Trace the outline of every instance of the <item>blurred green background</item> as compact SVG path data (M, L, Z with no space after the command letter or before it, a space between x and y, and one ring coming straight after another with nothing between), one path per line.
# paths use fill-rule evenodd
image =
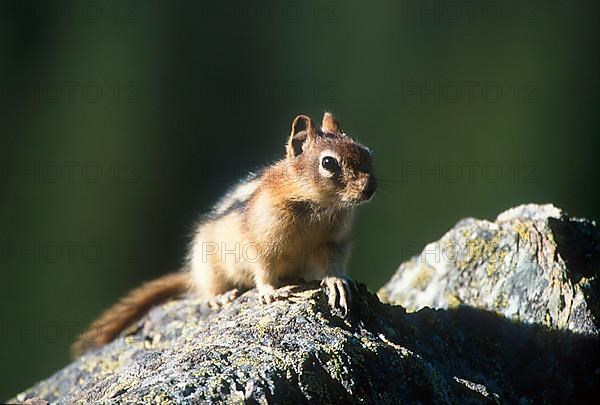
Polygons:
M113 1L108 2L0 1L0 285L0 399L7 398L67 364L71 338L103 309L140 282L179 268L193 221L245 172L282 156L292 117L305 112L318 120L325 109L336 113L346 131L373 149L381 187L373 202L361 208L357 223L350 275L375 290L390 277L398 265L468 215L492 219L502 210L524 202L551 202L577 216L600 219L600 192L598 188L598 5L594 2L455 2L433 1L330 2Z

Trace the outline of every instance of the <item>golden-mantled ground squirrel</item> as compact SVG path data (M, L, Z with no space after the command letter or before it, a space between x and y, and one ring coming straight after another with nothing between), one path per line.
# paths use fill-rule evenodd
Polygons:
M75 354L110 342L125 328L155 305L189 291L209 299L227 293L257 287L261 300L268 303L278 295L276 288L301 281L320 280L327 289L330 305L340 307L346 314L350 298L352 283L345 275L350 246L350 232L356 206L370 199L376 190L376 181L373 174L371 152L342 131L332 114L325 112L320 129L306 115L299 115L293 121L285 158L251 176L231 189L196 227L183 271L161 277L135 289L99 317L74 345Z

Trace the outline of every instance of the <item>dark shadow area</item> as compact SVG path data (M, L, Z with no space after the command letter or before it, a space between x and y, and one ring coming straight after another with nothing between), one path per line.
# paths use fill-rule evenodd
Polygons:
M594 223L584 219L570 219L565 216L559 219L549 218L548 222L557 245L558 252L565 262L569 270L567 275L573 284L579 284L584 292L588 306L594 317L594 325L598 328L600 324L600 298L597 294L600 290L600 278L598 274L600 270L600 228Z
M447 376L462 379L485 386L492 395L497 394L501 402L515 403L525 399L538 403L588 403L600 394L600 339L563 330L551 330L541 325L512 321L487 311L469 307L446 310L423 309L414 313L406 313L405 308L379 303L374 296L366 296L371 305L354 306L356 318L368 323L367 327L371 332L383 334L391 341L412 351ZM387 323L374 313L379 314L394 326L394 332L382 326Z
M600 229L597 225L590 221L582 219L572 219L565 216L559 219L548 218L549 224L554 236L560 255L565 261L570 271L569 276L573 283L577 283L584 277L589 278L598 274L600 267Z

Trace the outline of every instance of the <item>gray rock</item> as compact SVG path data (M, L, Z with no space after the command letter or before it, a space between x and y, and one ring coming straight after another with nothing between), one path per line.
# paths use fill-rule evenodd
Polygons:
M255 291L250 291L218 312L210 313L203 302L189 298L172 302L152 310L148 317L138 324L135 331L96 352L87 354L56 374L15 398L20 401L37 396L52 402L121 402L125 403L221 401L231 402L244 401L296 403L310 401L343 402L349 403L363 401L388 403L400 399L422 399L440 401L458 398L477 399L492 395L475 387L469 388L452 376L444 374L422 356L395 342L398 338L395 325L380 315L386 311L375 297L362 288L356 294L351 316L345 319L336 310L330 311L324 292L313 283L298 288L291 298L264 305L259 303ZM395 315L402 316L405 312L400 308L394 308ZM390 384L392 375L396 384Z
M394 276L378 293L382 301L401 305L411 312L426 307L446 309L464 305L492 311L515 321L538 324L553 328L597 336L600 304L598 297L600 264L600 230L593 222L571 218L554 206L529 204L508 210L499 215L495 222L471 219L462 220L439 240L426 246L420 255L401 265Z
M267 305L260 303L253 289L217 311L211 311L204 302L187 296L155 308L121 337L105 347L85 355L52 376L17 396L12 401L147 403L247 402L252 403L534 403L583 402L598 393L600 369L598 337L594 336L595 320L588 295L576 302L583 277L593 286L594 273L599 267L584 253L597 248L597 229L587 221L566 220L569 237L576 242L567 253L558 253L561 238L549 237L550 227L542 227L553 208L530 206L506 213L499 223L515 221L516 226L536 227L538 252L532 259L543 261L535 270L535 276L549 268L561 281L559 295L572 290L570 308L578 306L580 313L563 319L565 308L556 310L558 326L537 321L545 298L529 290L538 284L522 274L506 292L509 302L516 293L516 302L534 311L516 309L520 320L512 320L484 308L448 305L447 309L425 308L411 314L400 306L382 303L361 284L354 293L349 315L345 317L328 305L324 291L315 282L291 288L291 296ZM472 235L485 228L491 235L503 226L469 220L456 226L466 235ZM484 258L495 257L493 252L475 255L463 265L487 274ZM469 279L462 271L446 272L444 288L454 285L451 275L470 284L484 277ZM573 262L580 269L569 274L578 281L566 281L559 277ZM502 244L509 250L499 255L520 257L511 248L521 252L523 244ZM543 243L556 246L556 256L548 256ZM389 284L385 290L388 298L406 289L393 290ZM526 293L521 292L518 283L525 283ZM520 220L525 212L532 220ZM564 225L557 213L558 228ZM561 260L564 267L551 266ZM521 262L517 259L511 266L518 267Z

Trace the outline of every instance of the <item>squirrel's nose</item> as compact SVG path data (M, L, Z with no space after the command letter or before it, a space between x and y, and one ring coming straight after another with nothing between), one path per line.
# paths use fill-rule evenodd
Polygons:
M372 174L369 178L365 187L362 194L364 199L367 200L371 198L375 192L377 188L377 183L376 179Z

